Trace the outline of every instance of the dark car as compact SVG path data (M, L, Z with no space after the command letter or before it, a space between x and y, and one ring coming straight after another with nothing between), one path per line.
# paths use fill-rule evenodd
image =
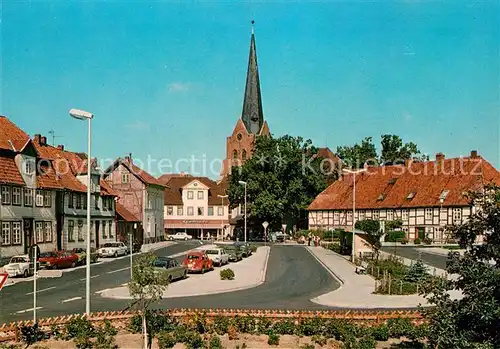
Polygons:
M242 256L246 258L247 257L248 257L252 254L252 250L251 245L247 242L238 242L234 244L234 245L239 247L242 253Z
M219 246L224 248L227 254L229 254L229 261L233 262L237 262L243 259L243 251L240 245L232 244L230 245L220 245L222 246Z
M71 251L78 256L78 260L77 265L82 265L86 264L86 249L82 248L75 248ZM99 256L95 249L91 247L91 256L90 254L91 259L91 263L93 263L97 262Z

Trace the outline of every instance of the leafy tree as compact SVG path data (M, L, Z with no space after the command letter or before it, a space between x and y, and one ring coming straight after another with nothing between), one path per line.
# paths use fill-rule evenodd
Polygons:
M380 228L380 222L377 220L365 219L367 220L360 220L355 223L355 228L362 231L366 233L367 235L366 241L371 245L371 247L375 252L377 256L381 247L380 239L383 234Z
M337 147L337 154L342 160L345 165L349 167L357 169L363 167L365 163L376 163L378 158L377 153L372 137L367 137L362 140L360 144L355 144L351 146L341 146Z
M304 217L306 208L319 193L326 188L325 177L321 170L320 166L322 159L314 155L318 152L310 140L305 141L300 137L293 137L287 135L279 138L265 137L257 138L252 157L240 168L233 168L229 188L229 200L233 206L244 203L244 185L238 184L240 180L247 182L247 201L248 223L261 229L261 223L267 220L270 224L269 231L281 229L281 225L285 219L290 223L296 223L300 217ZM294 224L288 224L289 228Z
M394 135L385 134L381 136L381 146L380 163L398 163L403 162L407 159L421 159L422 155L418 149L417 145L413 142L403 143L402 139L398 136Z
M392 231L398 229L400 229L403 225L403 224L402 220L398 219L390 221L386 221L385 226L386 231Z
M455 252L450 252L447 268L447 273L458 275L450 280L442 279L437 283L430 283L425 287L424 292L429 301L436 306L425 311L431 330L428 337L429 343L433 348L452 348L457 349L468 348L500 348L500 193L500 187L487 186L483 193L471 193L471 201L477 209L467 222L452 228L453 236L458 239L460 246L467 249L463 257ZM448 292L453 289L461 291L464 296L460 299L452 299ZM474 245L477 236L483 236L484 243L480 245Z
M134 299L134 305L137 305L141 313L143 338L144 342L144 348L148 348L151 344L151 340L148 340L147 319L148 310L151 305L161 299L168 286L169 282L167 273L154 267L154 263L157 257L157 256L150 252L139 256L137 260L134 263L132 269L132 280L128 284L130 294Z

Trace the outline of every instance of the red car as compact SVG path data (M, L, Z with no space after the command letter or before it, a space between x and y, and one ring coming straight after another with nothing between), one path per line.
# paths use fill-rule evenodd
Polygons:
M56 251L52 252L48 252L40 253L40 256L38 260L41 268L54 269L71 267L75 267L78 263L79 258L78 255L72 252L60 251Z
M203 273L206 271L214 269L212 260L208 257L206 253L202 251L196 251L192 252L189 252L183 262L184 265L188 268L188 272L198 272Z

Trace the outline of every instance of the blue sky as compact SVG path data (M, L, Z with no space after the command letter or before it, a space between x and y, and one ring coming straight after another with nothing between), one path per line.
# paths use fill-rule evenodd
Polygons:
M250 20L256 19L256 39L265 117L274 135L292 134L312 139L317 146L329 146L333 151L339 145L351 144L372 135L379 144L380 134L393 133L418 144L422 151L432 156L441 150L447 157L467 155L473 148L499 168L499 56L500 31L498 21L499 1L407 1L241 2L80 1L4 1L1 19L2 56L0 113L9 117L31 135L55 129L56 141L75 151L86 150L85 126L67 115L72 106L94 112L94 156L110 159L132 153L135 158L169 159L173 162L193 156L208 161L225 157L225 141L241 114L250 35Z

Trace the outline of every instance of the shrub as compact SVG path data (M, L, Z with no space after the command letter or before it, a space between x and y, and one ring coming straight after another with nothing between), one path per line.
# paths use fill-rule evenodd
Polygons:
M301 349L315 349L315 346L312 344L305 344L301 346Z
M285 320L274 323L268 333L275 333L283 335L292 335L296 333L296 327L295 323L291 320L289 319L285 319Z
M45 334L39 327L37 323L33 324L35 325L27 325L23 326L20 328L21 340L28 346L33 344L46 338Z
M401 242L405 237L405 232L403 231L390 231L386 234L385 239L385 241L388 242Z
M377 344L377 343L375 339L369 336L368 336L360 339L357 346L357 349L375 349Z
M219 335L223 335L227 333L228 333L228 328L230 324L229 318L218 315L214 320L213 324L212 325L213 330Z
M341 254L341 247L339 243L334 243L329 245L329 249L336 253Z
M273 333L269 333L268 338L268 345L279 345L280 337L278 334Z
M265 333L272 327L272 323L271 320L265 317L260 317L256 322L256 326L255 331L256 333L261 334Z
M220 339L217 335L210 337L209 348L207 349L223 349L221 340Z
M238 332L243 333L252 333L255 331L256 327L256 322L254 317L252 316L237 316L233 319L233 323Z
M417 238L414 239L414 244L421 244L421 239L417 237Z
M190 331L186 333L184 342L185 346L189 349L199 349L203 347L204 343L203 339L199 333L194 331Z
M80 337L85 337L92 338L94 335L94 328L91 322L87 318L83 317L79 317L71 320L67 323L65 327L66 331L66 339L72 339Z
M401 244L407 244L409 242L407 238L405 238L401 240Z
M321 335L316 335L318 334L314 335L313 335L311 339L312 341L313 342L321 346L323 346L327 344L327 338Z
M429 237L427 237L423 239L424 244L430 245L431 243L432 245L433 240Z
M220 271L220 276L221 280L233 280L235 277L234 271L232 269L228 268L227 268Z
M254 245L250 245L252 246L250 247L253 254L254 253L257 251L258 246Z
M375 340L380 341L387 341L389 338L389 329L387 325L381 325L372 328L372 335Z
M410 337L413 333L414 329L414 326L410 320L406 318L397 318L393 319L389 319L387 323L390 338Z
M118 347L115 343L115 337L118 331L112 326L110 321L106 320L103 328L95 329L96 342L94 344L93 349L114 349Z
M166 331L161 331L157 336L159 349L168 349L174 347L177 343L177 339L175 335L171 333Z

